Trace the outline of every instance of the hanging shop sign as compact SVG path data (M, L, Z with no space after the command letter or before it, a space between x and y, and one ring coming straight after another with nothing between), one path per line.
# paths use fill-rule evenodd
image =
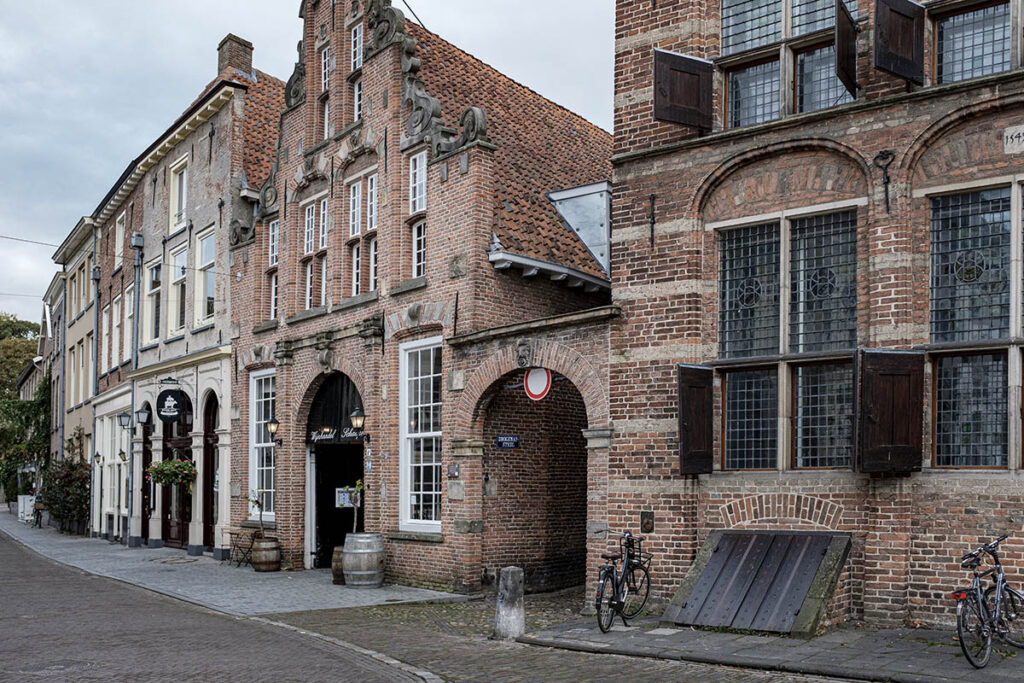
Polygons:
M182 412L184 408L180 390L176 389L163 390L158 396L156 404L156 412L159 419L165 423L175 423L180 421L182 417Z
M539 368L534 368L527 371L524 381L524 385L527 396L532 400L539 401L545 398L548 394L552 386L552 374L550 370Z
M500 434L496 436L496 447L499 449L519 449L521 446L520 435L502 435Z

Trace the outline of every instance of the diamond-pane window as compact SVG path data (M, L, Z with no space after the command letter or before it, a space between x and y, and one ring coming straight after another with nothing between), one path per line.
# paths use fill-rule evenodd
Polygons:
M795 467L800 468L843 468L852 466L853 441L853 368L851 364L836 365L815 365L798 367L795 372Z
M937 40L936 59L937 83L948 83L1007 71L1010 67L1010 22L1009 3L1004 3L946 17L936 22Z
M856 211L847 211L839 213L792 220L791 249L791 271L790 350L795 353L830 350L853 349L856 344Z
M775 469L777 460L777 370L773 369L732 372L725 374L726 405L725 410L725 469Z
M725 231L720 234L720 351L722 358L734 358L777 354L779 350L779 224L772 223Z
M933 198L931 229L932 248L931 303L931 338L934 343L1003 338L1009 336L1010 196L1010 188L995 189Z
M728 75L729 111L728 126L732 128L768 122L779 118L780 77L778 61L772 61L730 71Z
M769 44L782 38L782 3L778 0L722 0L722 55L728 55Z
M796 67L796 92L798 112L808 112L848 103L854 100L836 74L835 57L835 49L832 44L821 48L798 53Z
M936 383L936 465L940 467L1005 467L1007 463L1007 358L1005 353L944 357L937 360Z

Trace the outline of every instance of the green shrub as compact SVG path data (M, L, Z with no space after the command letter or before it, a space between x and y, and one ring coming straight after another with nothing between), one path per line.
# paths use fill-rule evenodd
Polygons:
M61 523L61 529L72 531L87 524L89 513L90 467L87 463L65 460L50 464L43 482L43 499L50 515Z

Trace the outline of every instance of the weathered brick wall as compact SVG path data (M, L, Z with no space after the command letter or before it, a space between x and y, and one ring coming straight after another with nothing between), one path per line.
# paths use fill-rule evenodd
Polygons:
M484 420L484 452L482 464L486 483L484 488L482 564L486 582L494 584L503 566L523 567L527 591L553 590L583 583L586 575L586 484L587 450L583 431L587 425L585 405L577 389L563 376L557 374L550 394L540 402L531 401L523 389L525 370L505 376L494 385ZM519 435L521 447L517 449L502 449L495 447L498 434Z

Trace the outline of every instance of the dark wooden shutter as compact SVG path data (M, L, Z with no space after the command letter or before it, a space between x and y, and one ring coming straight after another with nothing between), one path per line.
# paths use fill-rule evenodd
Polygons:
M713 68L710 62L659 50L654 50L654 115L656 119L694 127L704 130L712 130L712 81Z
M853 98L857 98L857 38L859 31L856 23L845 4L844 0L835 0L836 10L835 42L836 74Z
M858 375L860 391L858 405L859 441L857 451L857 470L866 473L905 473L921 469L922 453L924 353L913 352L873 351L863 350L858 353Z
M924 69L924 28L925 10L923 6L909 0L876 0L875 14L874 61L875 68L889 73L919 85L923 85Z
M713 469L713 428L712 424L713 404L713 370L702 366L678 365L678 418L680 469L681 475L711 473Z

